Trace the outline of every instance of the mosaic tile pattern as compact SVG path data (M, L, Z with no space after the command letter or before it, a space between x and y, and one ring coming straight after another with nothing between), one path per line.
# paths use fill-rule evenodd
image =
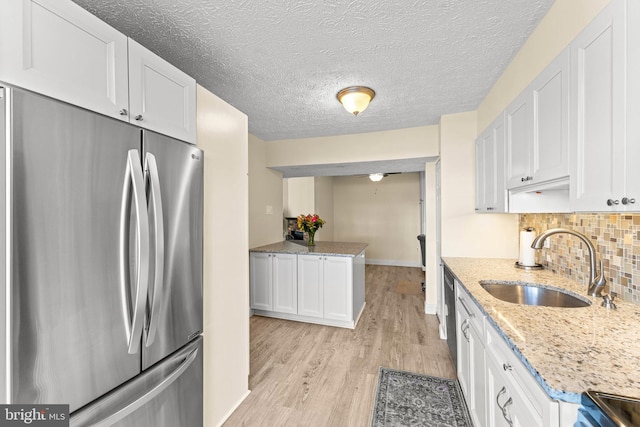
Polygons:
M622 299L640 305L640 214L521 214L519 220L520 228L533 227L539 233L551 228L569 228L584 234L592 240L596 249L597 260L603 259L604 265L604 273L610 288L611 293ZM578 239L566 234L559 234L549 237L550 249L537 250L536 261L552 271L582 283L587 283L589 275L589 259L587 247Z

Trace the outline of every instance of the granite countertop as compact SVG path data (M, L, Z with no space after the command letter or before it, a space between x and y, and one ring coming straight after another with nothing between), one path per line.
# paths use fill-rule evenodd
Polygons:
M515 268L513 259L442 258L445 263L484 311L490 324L497 328L500 333L551 398L576 403L580 403L580 394L588 389L640 398L640 339L640 306L616 299L617 310L610 310L600 306L601 300L586 296L587 284L578 283L547 270L528 271ZM510 303L499 300L480 287L479 280L496 280L519 281L549 285L571 291L593 301L592 306L580 308L564 308L529 306Z
M315 254L333 256L355 256L361 253L368 245L367 243L346 242L316 241L315 246L308 247L305 241L283 241L267 245L251 248L249 252L268 252L298 254Z

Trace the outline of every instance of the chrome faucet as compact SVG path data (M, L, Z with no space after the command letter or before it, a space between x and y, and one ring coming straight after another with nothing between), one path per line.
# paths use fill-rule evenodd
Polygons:
M563 233L569 234L577 237L583 241L586 245L589 253L590 263L590 270L588 290L587 293L591 296L601 297L606 285L606 280L603 273L603 264L602 259L599 263L599 274L596 275L596 258L595 249L591 241L584 235L578 232L569 229L555 228L546 231L537 236L533 241L531 247L534 249L541 249L545 240L550 236L554 234Z

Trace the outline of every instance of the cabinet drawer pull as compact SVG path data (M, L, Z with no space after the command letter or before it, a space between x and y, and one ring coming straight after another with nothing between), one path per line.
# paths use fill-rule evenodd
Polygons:
M123 116L128 115L128 110L126 109L121 109L119 112L119 114Z
M474 314L470 311L466 305L466 304L459 296L458 299L461 304L469 317L470 318L474 318L475 316L475 314Z
M629 204L633 204L635 203L635 199L634 198L630 198L624 197L622 200L622 204L625 205Z
M143 116L141 115L136 115L135 118L136 121L143 121Z
M511 365L507 363L503 363L503 370L506 371L511 371L512 369L512 365Z
M606 203L607 203L608 206L618 205L619 204L619 200L608 199Z

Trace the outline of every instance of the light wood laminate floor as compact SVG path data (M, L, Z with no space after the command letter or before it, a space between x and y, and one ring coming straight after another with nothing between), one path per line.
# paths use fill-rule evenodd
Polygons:
M453 379L457 375L445 341L439 338L437 316L424 314L424 297L403 292L397 286L399 282L413 281L419 283L425 275L420 268L413 268L366 265L366 307L355 330L324 326L253 316L250 323L251 355L249 386L251 393L223 426L369 426L378 374L380 366Z

